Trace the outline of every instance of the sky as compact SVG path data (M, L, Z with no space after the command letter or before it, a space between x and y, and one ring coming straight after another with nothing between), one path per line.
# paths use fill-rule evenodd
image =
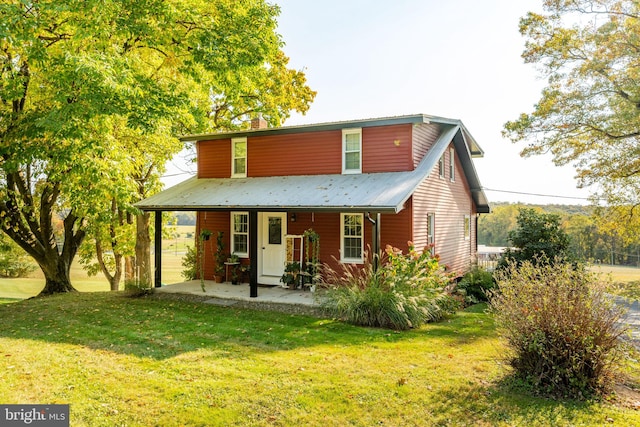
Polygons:
M550 156L521 157L519 153L525 143L514 144L500 136L504 123L532 110L546 82L534 65L525 64L521 56L525 41L518 31L519 19L529 11L541 12L542 0L271 0L281 7L278 30L285 44L283 50L290 58L290 67L304 70L310 87L318 93L306 115L292 114L284 126L393 116L422 113L461 120L485 152L485 157L475 160L475 167L490 203L503 201L536 204L586 204L590 189L578 189L573 166L555 167ZM516 193L534 193L561 197L543 197Z

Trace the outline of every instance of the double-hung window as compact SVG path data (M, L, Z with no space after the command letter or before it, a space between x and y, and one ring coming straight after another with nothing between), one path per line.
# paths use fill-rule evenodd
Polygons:
M249 232L248 222L249 224L249 216L247 212L231 212L231 245L232 253L237 255L240 257L248 257Z
M343 149L342 168L343 174L362 173L362 130L360 127L355 129L343 129L342 134Z
M450 155L449 156L449 171L450 181L454 182L455 180L455 150L452 146L449 150Z
M435 239L435 215L432 213L428 213L427 216L427 244L429 247L432 254L434 253Z
M246 136L241 138L232 138L232 177L243 178L247 176L247 140Z
M439 177L444 179L445 177L445 155L443 154L439 159L438 165Z
M470 215L464 215L464 239L466 240L470 240L471 232L471 219Z
M341 261L346 262L359 263L363 262L363 252L364 230L363 226L364 216L363 214L351 214L343 213L341 216Z

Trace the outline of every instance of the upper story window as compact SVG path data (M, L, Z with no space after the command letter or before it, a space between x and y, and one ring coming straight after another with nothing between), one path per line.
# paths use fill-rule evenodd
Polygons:
M345 262L358 263L363 262L363 251L364 233L363 224L364 218L363 214L349 214L343 213L341 216L341 261Z
M241 138L232 138L232 177L247 177L247 140L246 136Z
M470 240L471 234L471 219L470 215L464 215L464 239L466 240Z
M247 212L231 212L231 245L232 253L237 255L240 257L248 257L248 253L249 235L248 231L249 216Z
M435 213L428 213L427 216L427 244L432 255L435 253Z
M450 156L449 154L449 161L450 159L449 166L449 174L451 182L455 181L455 150L452 146L449 149Z
M342 171L344 174L357 173L362 173L362 131L361 127L356 129L343 129L342 134L343 148Z
M438 165L439 177L441 178L445 178L445 155L443 154L439 159Z

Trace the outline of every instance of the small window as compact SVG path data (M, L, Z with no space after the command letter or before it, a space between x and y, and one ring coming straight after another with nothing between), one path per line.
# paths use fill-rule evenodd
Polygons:
M470 215L465 215L464 218L464 239L466 240L470 240L471 232L471 220Z
M247 177L247 138L232 138L232 177Z
M247 212L231 212L231 244L232 252L240 257L248 257L248 246L249 242L248 239L249 235L248 230L249 217Z
M451 182L455 181L455 150L452 146L449 150L450 155L449 156L449 161L450 159L449 166L449 174Z
M344 129L342 133L343 145L343 174L357 173L361 173L362 169L362 160L361 156L362 146L362 131L359 127L358 129Z
M433 213L429 213L428 215L427 213L427 244L430 248L431 253L433 254L434 252L435 240L435 216Z
M346 262L359 263L363 262L363 243L364 239L363 220L363 214L341 214L341 261Z
M443 154L439 159L438 167L439 173L439 177L441 178L445 178L445 155Z

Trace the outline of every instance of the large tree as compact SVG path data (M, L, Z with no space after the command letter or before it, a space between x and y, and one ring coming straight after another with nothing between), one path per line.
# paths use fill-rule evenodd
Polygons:
M517 120L506 123L504 134L513 141L527 141L523 156L551 152L557 165L573 164L577 169L580 186L595 185L597 193L612 206L638 206L640 202L640 2L633 0L544 0L544 14L529 13L520 21L520 31L527 40L523 56L525 62L536 64L548 83L532 113L521 115Z
M304 73L287 68L287 58L281 53L282 42L275 30L278 9L262 0L171 1L167 0L92 0L26 1L8 0L0 5L0 228L35 259L47 280L41 294L71 291L69 268L93 220L113 221L108 212L118 216L136 201L136 186L148 171L156 175L163 155L153 158L152 150L141 150L144 162L131 158L133 139L117 137L124 134L137 136L138 148L155 138L164 139L181 132L207 131L217 126L239 126L242 119L251 112L260 112L271 124L280 124L292 110L306 111L315 94L306 85ZM51 222L57 214L63 217L63 231L57 236Z

